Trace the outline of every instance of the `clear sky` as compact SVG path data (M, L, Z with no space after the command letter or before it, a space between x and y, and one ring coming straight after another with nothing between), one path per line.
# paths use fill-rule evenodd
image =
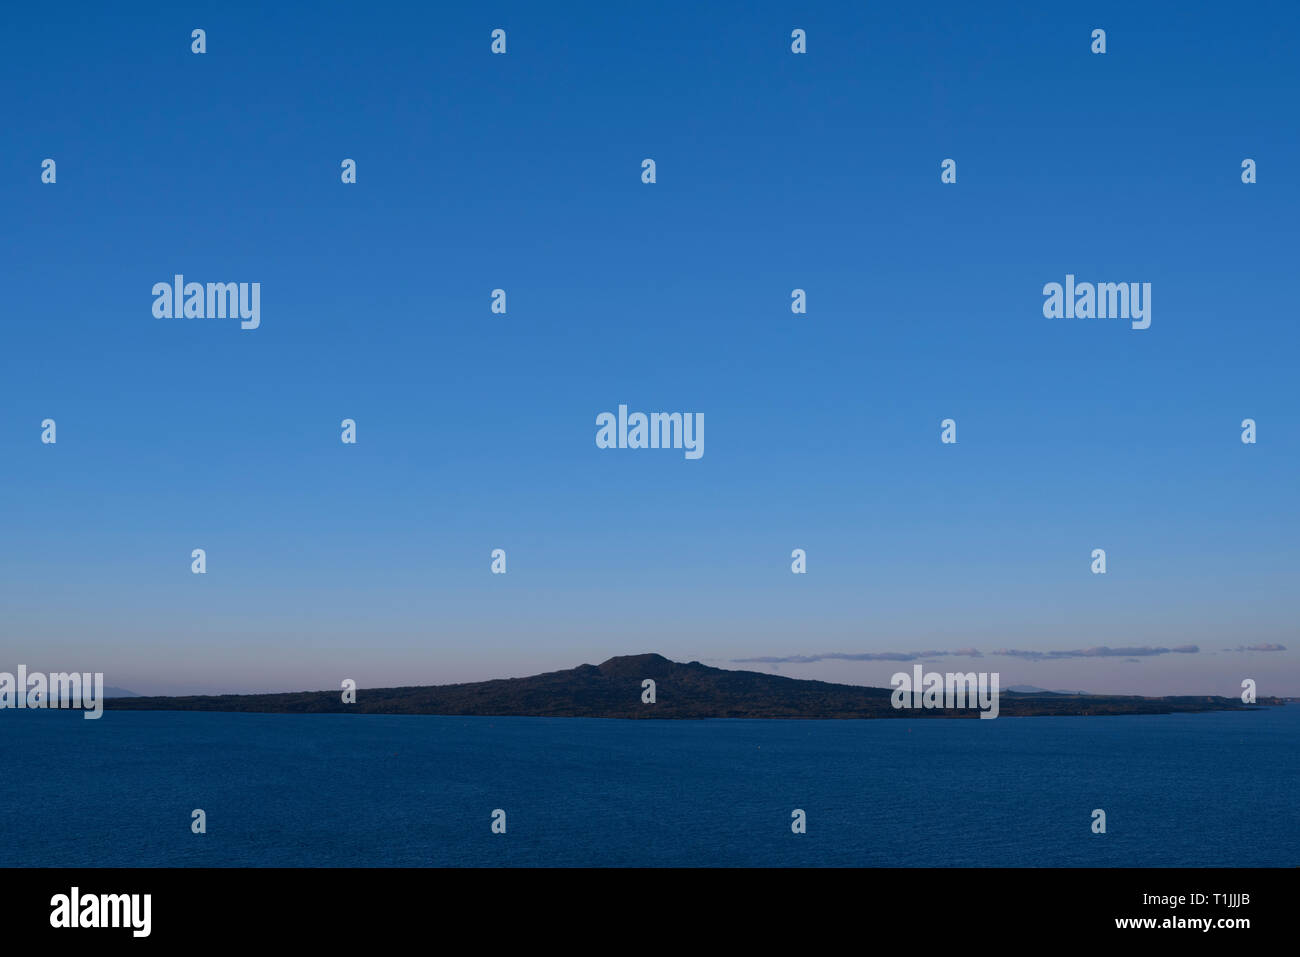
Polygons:
M1300 694L1296 625L1299 436L1296 317L1300 6L1089 3L222 4L13 5L0 32L0 284L0 669L104 671L106 683L142 692L278 690L448 682L530 674L636 652L878 686L912 665L891 660L739 661L977 649L983 656L930 658L934 669L1000 671L1003 683L1106 692L1237 694L1246 676L1265 694ZM704 413L706 453L596 448L595 417L618 408ZM261 282L261 322L154 318L152 287L179 272L192 282ZM1151 283L1151 324L1043 317L1044 284L1081 281ZM491 549L507 550L507 574L490 573ZM957 420L957 444L940 444L943 418ZM491 314L492 289L507 290L507 315ZM807 315L791 314L792 289L807 290ZM807 54L790 52L792 29L807 30ZM357 444L340 442L342 419L357 420ZM1107 53L1090 53L1092 29L1107 30ZM807 550L807 574L791 574L793 548ZM206 549L207 574L191 574L192 549ZM1106 549L1107 574L1091 574L1092 549ZM206 29L207 53L191 53L191 29ZM496 27L507 30L507 54L489 52ZM1242 159L1256 160L1258 183L1241 183ZM57 444L41 444L43 419L57 421ZM343 159L357 161L357 183L340 182ZM957 183L940 183L945 158L957 160ZM1240 441L1246 417L1257 420L1257 444ZM657 183L642 183L642 159L656 160ZM57 182L41 183L43 159L57 161Z

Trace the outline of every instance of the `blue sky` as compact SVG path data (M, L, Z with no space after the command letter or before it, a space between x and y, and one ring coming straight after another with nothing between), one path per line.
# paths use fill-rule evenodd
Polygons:
M979 648L983 658L936 658L937 670L999 670L1003 683L1120 692L1233 694L1252 676L1263 693L1300 694L1295 635L1297 421L1295 305L1300 11L1291 3L1232 8L1193 4L847 4L370 4L343 9L220 4L13 9L1 34L0 267L0 669L93 670L134 691L266 690L445 682L534 673L639 652L882 686L904 664L870 661L732 665L737 659ZM178 272L195 281L261 282L261 325L153 317L151 287ZM633 410L705 413L706 453L597 449L594 417L623 403ZM1152 324L1042 317L1042 286L1065 278L1152 283ZM991 652L1191 646L1198 652L1030 660ZM791 289L807 289L808 315L790 314ZM489 552L507 549L508 574L491 575ZM190 574L190 551L207 549L208 574ZM507 290L508 315L490 314L490 291ZM358 421L357 445L339 442L342 418ZM808 550L808 574L790 574L794 547ZM508 54L488 52L495 27L507 29ZM808 31L808 54L789 52L794 27ZM945 417L958 421L957 445L939 443ZM1240 443L1244 417L1257 419L1258 444ZM940 184L940 162L957 160L958 183ZM44 418L58 421L57 445L40 444ZM1107 29L1107 54L1088 51L1095 27ZM193 28L207 30L207 54L189 52ZM1107 549L1107 575L1088 571L1096 547ZM342 159L357 160L357 184L340 183ZM1241 184L1243 158L1257 160L1258 183ZM57 160L57 183L39 182L44 158ZM657 161L657 183L640 182L645 157Z

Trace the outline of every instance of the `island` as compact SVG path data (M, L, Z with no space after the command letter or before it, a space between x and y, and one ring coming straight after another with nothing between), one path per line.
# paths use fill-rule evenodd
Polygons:
M785 719L978 718L979 708L897 709L891 704L892 689L832 683L708 666L696 661L681 664L656 653L614 657L602 663L525 677L458 684L357 689L354 703L345 703L340 690L262 694L107 698L105 710L145 710L289 713L417 714L454 716L509 716L635 719L776 718ZM1261 706L1283 706L1282 698L1261 697L1253 706L1236 698L1206 695L1154 697L1008 691L1000 693L1000 717L1091 716L1257 710ZM644 701L647 680L654 682L654 704Z

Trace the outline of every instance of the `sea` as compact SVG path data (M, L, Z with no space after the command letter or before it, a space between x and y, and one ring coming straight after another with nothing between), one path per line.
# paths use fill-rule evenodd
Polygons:
M1292 866L1299 864L1300 705L1251 711L1152 716L851 720L650 720L106 711L97 721L69 711L0 711L0 753L6 776L0 795L0 866L195 866L234 867L467 866L1043 867ZM195 833L195 810L202 810L205 833Z

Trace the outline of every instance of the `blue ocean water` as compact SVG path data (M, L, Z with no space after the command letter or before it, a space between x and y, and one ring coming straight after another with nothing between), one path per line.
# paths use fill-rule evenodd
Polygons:
M0 744L7 784L0 792L0 866L750 865L755 866L1293 866L1300 863L1296 796L1300 706L1252 712L1155 716L975 720L693 721L113 712L90 722L74 711L0 712ZM1094 808L1107 811L1107 834L1090 832ZM191 834L191 810L207 814L207 834ZM791 811L806 811L807 833L791 833ZM507 833L491 834L491 814L505 809Z

